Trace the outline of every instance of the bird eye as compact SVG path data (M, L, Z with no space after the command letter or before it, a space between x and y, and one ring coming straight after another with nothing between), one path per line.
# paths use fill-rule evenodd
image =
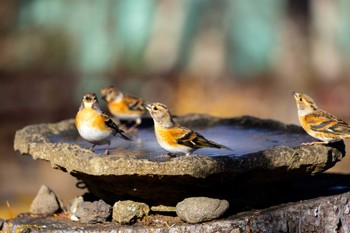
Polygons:
M299 99L300 103L302 100L301 96Z
M157 111L158 109L155 105L153 108L154 111Z

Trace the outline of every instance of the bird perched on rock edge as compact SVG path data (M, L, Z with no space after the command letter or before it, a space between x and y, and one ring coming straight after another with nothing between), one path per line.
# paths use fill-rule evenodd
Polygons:
M104 154L109 154L109 147L111 142L111 138L119 134L123 139L128 140L132 140L124 135L122 131L118 127L111 119L108 115L104 114L100 109L96 94L92 93L86 93L83 97L79 110L75 118L75 123L78 131L81 137L87 141L93 144L91 150L97 145L108 144Z
M326 144L332 142L338 141L344 139L350 138L350 127L347 123L335 116L330 113L318 108L316 104L312 98L309 95L293 92L293 95L297 105L299 122L305 131L311 136L322 141L320 142L303 143L308 145L317 144Z
M147 111L143 105L145 101L141 99L127 94L122 92L113 86L109 86L101 89L102 99L106 101L108 109L109 109L110 113L114 116L119 120L135 120L135 124L128 129L130 132L136 129L137 126L141 124L142 120L142 116L146 114Z
M150 113L154 121L154 125L155 133L157 140L160 146L167 151L171 153L182 153L186 155L190 155L194 151L201 148L206 148L208 147L222 149L233 150L228 147L209 140L204 137L198 133L179 124L174 122L171 114L168 109L164 104L158 103L153 103L149 104L143 104Z

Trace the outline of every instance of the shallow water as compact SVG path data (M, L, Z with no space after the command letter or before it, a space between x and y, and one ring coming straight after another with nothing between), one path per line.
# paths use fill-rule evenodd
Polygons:
M239 156L279 146L289 146L294 147L299 145L304 142L312 141L312 138L306 134L285 132L284 131L261 129L245 128L238 126L220 125L216 125L211 127L195 130L206 138L229 147L234 151L231 151L223 149L205 148L195 151L196 154L211 156ZM158 161L167 160L166 158L158 157L167 153L167 152L160 147L155 138L153 127L141 128L136 134L132 136L133 141L126 141L117 136L112 140L110 148L110 155L122 153L131 154L138 158L145 158ZM60 142L75 143L80 145L85 148L91 147L91 144L79 137L79 138L72 140L61 138L59 140ZM94 147L94 152L98 154L102 154L107 146L105 145L104 145Z

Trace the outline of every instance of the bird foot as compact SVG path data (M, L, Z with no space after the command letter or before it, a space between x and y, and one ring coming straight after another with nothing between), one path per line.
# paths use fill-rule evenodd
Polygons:
M129 128L130 129L125 130L125 134L126 133L130 135L135 134L138 132L138 129L135 127L133 126Z
M138 123L135 123L135 124L130 127L131 128L125 129L125 131L126 133L131 134L136 134L138 131L137 127L141 124Z
M328 144L328 142L320 141L316 141L314 142L310 142L302 143L301 145L309 146L312 145L321 145Z
M93 150L96 145L92 145L89 149L90 151L95 152Z
M177 156L174 154L168 153L166 154L165 154L157 156L159 158L173 158Z

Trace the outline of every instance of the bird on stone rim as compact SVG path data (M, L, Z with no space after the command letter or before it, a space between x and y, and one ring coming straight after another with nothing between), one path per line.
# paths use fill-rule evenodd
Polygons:
M75 119L75 123L78 131L81 137L87 141L93 144L91 150L97 145L102 145L107 144L107 147L104 152L106 155L109 154L109 149L112 137L118 134L122 138L126 140L131 140L130 138L123 134L123 131L119 129L117 125L112 121L110 117L102 112L99 106L97 97L95 93L86 93L83 97L79 110L76 115Z
M298 111L298 115L299 121L303 129L311 136L321 141L306 143L302 143L307 145L320 144L328 144L328 143L350 138L350 126L346 122L339 118L324 110L318 108L314 100L308 95L299 93L293 92L293 96L296 102Z

